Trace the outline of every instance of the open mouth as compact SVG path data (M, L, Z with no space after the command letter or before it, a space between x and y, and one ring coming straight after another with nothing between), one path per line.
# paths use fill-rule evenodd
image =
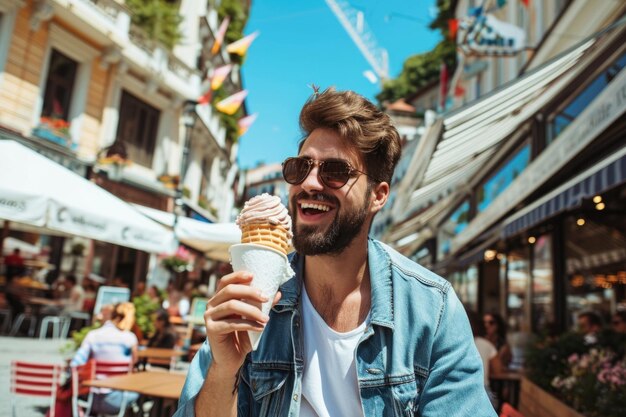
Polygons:
M306 221L315 221L320 220L324 218L330 214L334 209L333 207L327 204L318 202L300 202L298 205L299 210L300 218Z

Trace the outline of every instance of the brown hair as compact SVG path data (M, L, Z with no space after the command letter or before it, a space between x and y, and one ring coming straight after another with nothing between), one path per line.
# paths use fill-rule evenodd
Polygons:
M299 122L305 137L300 141L300 149L312 131L318 128L327 128L336 131L342 138L355 146L363 156L366 172L377 182L391 182L395 167L400 157L401 150L400 137L390 118L367 99L353 91L337 91L331 87L320 93L316 92L309 98L301 110Z

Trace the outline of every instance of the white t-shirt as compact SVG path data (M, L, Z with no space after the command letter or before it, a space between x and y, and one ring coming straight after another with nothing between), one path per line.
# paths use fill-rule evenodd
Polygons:
M490 368L489 364L490 360L497 356L498 352L494 345L489 341L482 337L475 337L474 340L478 351L481 357L483 365L484 375L484 385L489 387L489 374Z
M336 332L328 326L313 306L303 286L302 297L302 319L304 343L304 365L300 417L341 417L363 416L357 380L355 361L355 351L358 343L364 332L369 320L369 314L365 321L355 329L345 333Z

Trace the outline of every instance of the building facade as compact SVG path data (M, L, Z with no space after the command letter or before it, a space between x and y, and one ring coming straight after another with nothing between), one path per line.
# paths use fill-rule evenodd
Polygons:
M442 114L423 134L404 180L399 185L404 191L393 206L395 222L383 237L405 254L430 267L451 281L464 303L479 312L496 311L504 315L513 331L530 332L560 331L572 327L579 312L592 309L606 316L626 306L626 259L622 244L626 231L622 213L626 210L623 135L626 105L623 95L626 29L623 2L573 1L567 2L529 2L525 29L532 48L512 60L518 68L504 74L520 73L499 85L498 66L489 64L474 81L489 91L475 87L463 106ZM460 1L456 12L465 17L472 3ZM524 6L507 2L519 12Z
M207 79L215 68L231 61L223 46L215 56L207 52L215 40L220 22L213 1L183 0L179 2L181 40L171 49L150 38L142 29L131 22L131 12L121 0L92 1L88 0L1 0L0 5L0 138L18 141L53 159L126 201L162 211L173 212L209 222L229 221L234 203L234 182L237 171L236 158L237 147L229 138L218 114L211 105L196 102L208 88ZM89 253L83 266L86 273L93 272L111 279L119 275L129 284L144 279L150 267L156 265L155 256L144 252L96 241L88 241ZM235 92L241 88L239 68L236 64L224 84L226 92ZM67 250L71 243L63 244L63 238L51 238L52 246ZM19 224L10 227L19 231Z

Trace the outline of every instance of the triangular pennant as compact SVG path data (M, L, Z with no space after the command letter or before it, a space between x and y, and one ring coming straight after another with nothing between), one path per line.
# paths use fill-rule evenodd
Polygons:
M222 22L220 26L216 35L214 43L211 50L211 54L214 55L218 52L221 47L230 21L230 17L226 16Z
M254 113L255 114L249 115L238 120L238 132L240 136L244 135L257 118L258 114Z
M210 88L207 92L198 98L198 104L207 104L211 101L212 97L212 91Z
M226 49L228 53L236 54L243 57L246 53L251 43L261 34L257 31L243 38L228 45Z
M217 110L226 114L231 115L237 112L239 108L248 94L248 90L243 90L226 98L218 102L215 106Z
M211 90L215 90L219 89L228 75L232 69L233 65L231 63L226 65L222 66L215 69L211 78Z
M457 19L449 19L448 21L449 35L450 39L455 40L459 25L459 20Z

